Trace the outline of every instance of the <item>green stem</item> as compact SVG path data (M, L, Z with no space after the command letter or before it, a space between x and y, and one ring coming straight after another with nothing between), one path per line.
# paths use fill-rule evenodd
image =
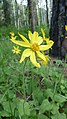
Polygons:
M9 89L7 89L4 94L0 100L0 102L1 104L3 100Z
M24 106L25 100L23 104L24 114L24 119L26 119L26 116Z
M54 101L54 97L56 92L58 81L56 81L55 84L53 96L53 103Z
M31 94L33 91L33 85L34 87L33 80L33 74L31 70L31 78L32 76L31 85L32 83L31 88Z
M26 91L25 78L25 68L27 61L26 59L23 66L23 73L22 71L23 81L23 87L24 99L26 99ZM24 113L24 119L26 119L25 110L23 105ZM24 103L25 103L25 102L24 101Z
M24 73L23 74L23 86L24 98L26 98L26 90L25 87L26 89L25 84Z
M10 107L11 115L12 116L13 116L13 114L11 104L9 96L9 94L7 92L8 96L9 106ZM11 117L11 118L12 118L12 117Z
M22 72L23 78L23 85L24 97L26 100L26 92L25 79L25 68L27 60L25 60L23 68L23 74Z
M54 91L53 98L56 92L57 84L59 82L56 81L54 89Z

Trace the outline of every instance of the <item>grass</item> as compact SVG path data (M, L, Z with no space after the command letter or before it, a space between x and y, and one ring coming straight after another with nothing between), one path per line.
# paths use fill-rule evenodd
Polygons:
M0 119L66 119L67 117L67 82L66 78L67 78L64 73L64 69L66 66L66 64L61 61L58 60L57 59L55 64L52 64L52 60L50 60L50 62L46 67L42 66L40 69L36 68L27 60L25 68L24 68L24 64L25 62L21 64L19 63L20 55L15 55L12 53L12 49L14 44L10 42L9 37L9 35L6 35L6 38L5 36L3 41L1 36L0 47ZM24 79L23 81L23 77L24 75ZM15 32L17 33L16 30ZM23 50L22 47L21 49ZM24 69L24 71L22 70ZM8 30L9 32L9 29Z

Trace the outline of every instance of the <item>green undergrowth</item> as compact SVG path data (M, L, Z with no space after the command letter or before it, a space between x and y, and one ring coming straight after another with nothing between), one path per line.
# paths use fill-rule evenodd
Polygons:
M0 43L0 119L67 119L67 81L65 76L64 75L64 68L65 64L61 61L59 61L57 60L55 65L51 64L51 59L49 63L46 67L43 66L39 69L34 67L29 61L29 58L26 63L25 70L24 68L24 62L20 64L19 62L20 58L20 54L19 56L12 53L13 43L12 43L8 40L1 40ZM23 79L23 72L24 74L24 82ZM23 50L25 49L20 48ZM24 89L25 86L25 91Z
M9 40L10 32L14 32L16 36L17 35L19 31L20 33L24 34L25 38L26 37L28 36L26 35L28 32L28 30L29 28L24 26L21 28L17 29L16 27L12 26L7 26L9 27L3 26L0 28L0 41L3 40Z
M17 29L16 27L12 26L7 26L9 27L3 26L0 28L0 41L3 40L4 41L5 40L9 40L10 32L14 32L16 36L17 34L18 36L18 32L19 32L25 36L26 37L28 37L28 35L27 35L29 30L32 30L26 26L22 26L22 28ZM36 31L40 34L38 35L42 35L41 30L41 28L43 28L46 34L46 37L49 37L49 32L48 28L45 24L43 25L40 26L42 27L36 26Z

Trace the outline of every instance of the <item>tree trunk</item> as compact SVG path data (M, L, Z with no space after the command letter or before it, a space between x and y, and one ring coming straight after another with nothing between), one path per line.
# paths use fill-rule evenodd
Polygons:
M61 57L62 55L62 46L64 39L63 35L64 37L65 35L65 22L66 18L65 5L65 0L53 0L53 4L52 15L51 23L50 34L50 40L51 38L54 42L54 43L51 54L54 56L56 56Z
M64 41L62 43L61 51L62 59L63 57L64 59L67 54L67 31L65 29L64 31ZM67 0L65 0L65 25L67 25ZM66 59L66 60L67 60L67 59Z
M36 31L35 30L35 20L33 7L33 0L28 0L29 13L29 24L31 28L32 32Z
M48 13L48 1L46 0L46 13L47 25L49 28L49 24Z
M5 21L5 25L9 25L11 23L10 14L10 6L7 0L3 0L3 5L4 15Z

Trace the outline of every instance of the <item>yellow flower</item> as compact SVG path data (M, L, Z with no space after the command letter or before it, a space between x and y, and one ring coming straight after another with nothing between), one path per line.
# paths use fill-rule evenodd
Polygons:
M15 34L12 32L10 32L10 35L14 36Z
M50 49L53 45L55 43L51 40L48 39L50 38L45 37L45 33L43 29L41 27L41 31L43 36L43 40L46 41L47 45L50 45Z
M20 50L21 51L17 45L17 47L13 46L14 49L13 50L12 49L13 53L20 54Z
M65 29L67 32L67 25L65 25Z
M49 61L49 56L47 55L45 55L46 61L42 61L42 63L45 67L48 63Z
M47 55L45 55L46 61L42 60L39 58L39 62L42 63L40 64L46 66L48 64L49 60L49 56Z
M16 35L15 38L12 34L11 37L11 39L10 40L14 43L20 46L23 46L27 48L23 51L23 52L21 56L20 63L24 61L25 58L30 57L30 61L31 61L33 65L39 68L40 68L40 64L38 63L36 59L36 55L41 59L46 62L46 58L44 54L41 52L47 50L52 47L51 46L50 44L44 45L42 45L43 41L43 38L39 36L38 37L38 32L35 31L32 35L31 31L30 30L28 34L30 41L27 40L24 36L19 33L17 34L21 37L22 41L18 40L16 40Z

